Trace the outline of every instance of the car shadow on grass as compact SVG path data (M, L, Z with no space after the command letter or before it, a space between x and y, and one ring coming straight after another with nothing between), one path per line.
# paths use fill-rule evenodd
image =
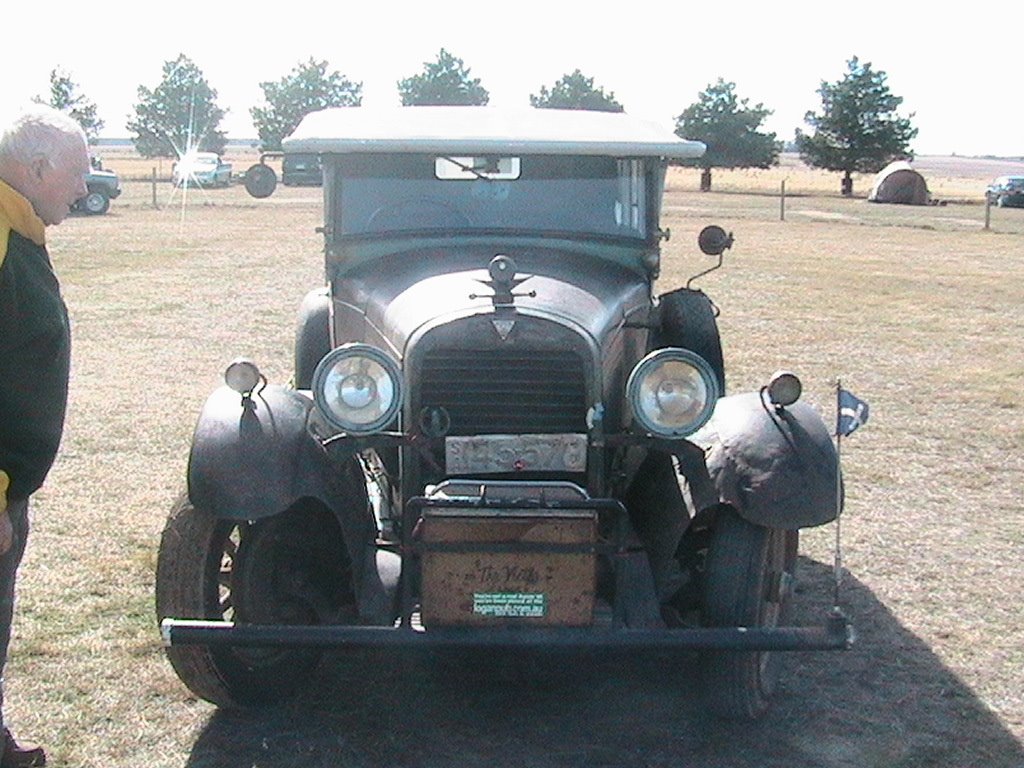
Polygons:
M1019 768L1024 764L1024 748L967 686L885 608L867 586L850 577L844 589L844 604L858 628L858 644L849 652L786 654L782 685L772 710L757 723L728 723L702 713L696 681L700 658L694 653L653 655L639 660L622 654L492 654L485 656L368 651L327 657L315 682L301 699L271 709L214 713L201 732L186 764L191 768L281 768L322 766L412 768L487 766L520 768L658 766L829 768L972 766ZM832 574L829 566L802 558L796 623L817 624L830 607Z

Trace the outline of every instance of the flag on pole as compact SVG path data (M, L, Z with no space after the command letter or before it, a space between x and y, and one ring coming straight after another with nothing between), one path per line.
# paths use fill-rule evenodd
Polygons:
M869 407L867 402L861 400L850 392L840 387L837 391L838 395L837 423L836 432L838 436L847 436L866 423L869 417Z

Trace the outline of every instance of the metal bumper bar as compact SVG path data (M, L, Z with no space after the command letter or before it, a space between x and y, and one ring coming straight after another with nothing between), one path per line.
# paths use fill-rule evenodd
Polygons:
M194 644L245 647L293 646L343 648L386 646L437 648L477 647L484 648L717 649L743 651L784 651L845 650L854 643L854 632L846 617L838 610L830 615L821 627L642 629L624 628L451 628L424 630L409 627L238 625L228 622L165 618L160 625L166 646Z

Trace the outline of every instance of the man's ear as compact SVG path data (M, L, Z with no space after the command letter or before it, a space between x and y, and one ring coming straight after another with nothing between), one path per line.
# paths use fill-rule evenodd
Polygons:
M38 155L30 162L30 175L36 180L40 182L42 181L45 173L50 167L50 162L44 155Z

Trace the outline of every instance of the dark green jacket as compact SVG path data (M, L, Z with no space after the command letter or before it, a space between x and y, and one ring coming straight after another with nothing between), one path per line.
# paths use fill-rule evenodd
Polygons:
M8 499L24 499L41 486L53 462L61 439L67 399L70 356L70 340L68 314L45 245L45 227L25 198L0 180L0 469L9 479Z

